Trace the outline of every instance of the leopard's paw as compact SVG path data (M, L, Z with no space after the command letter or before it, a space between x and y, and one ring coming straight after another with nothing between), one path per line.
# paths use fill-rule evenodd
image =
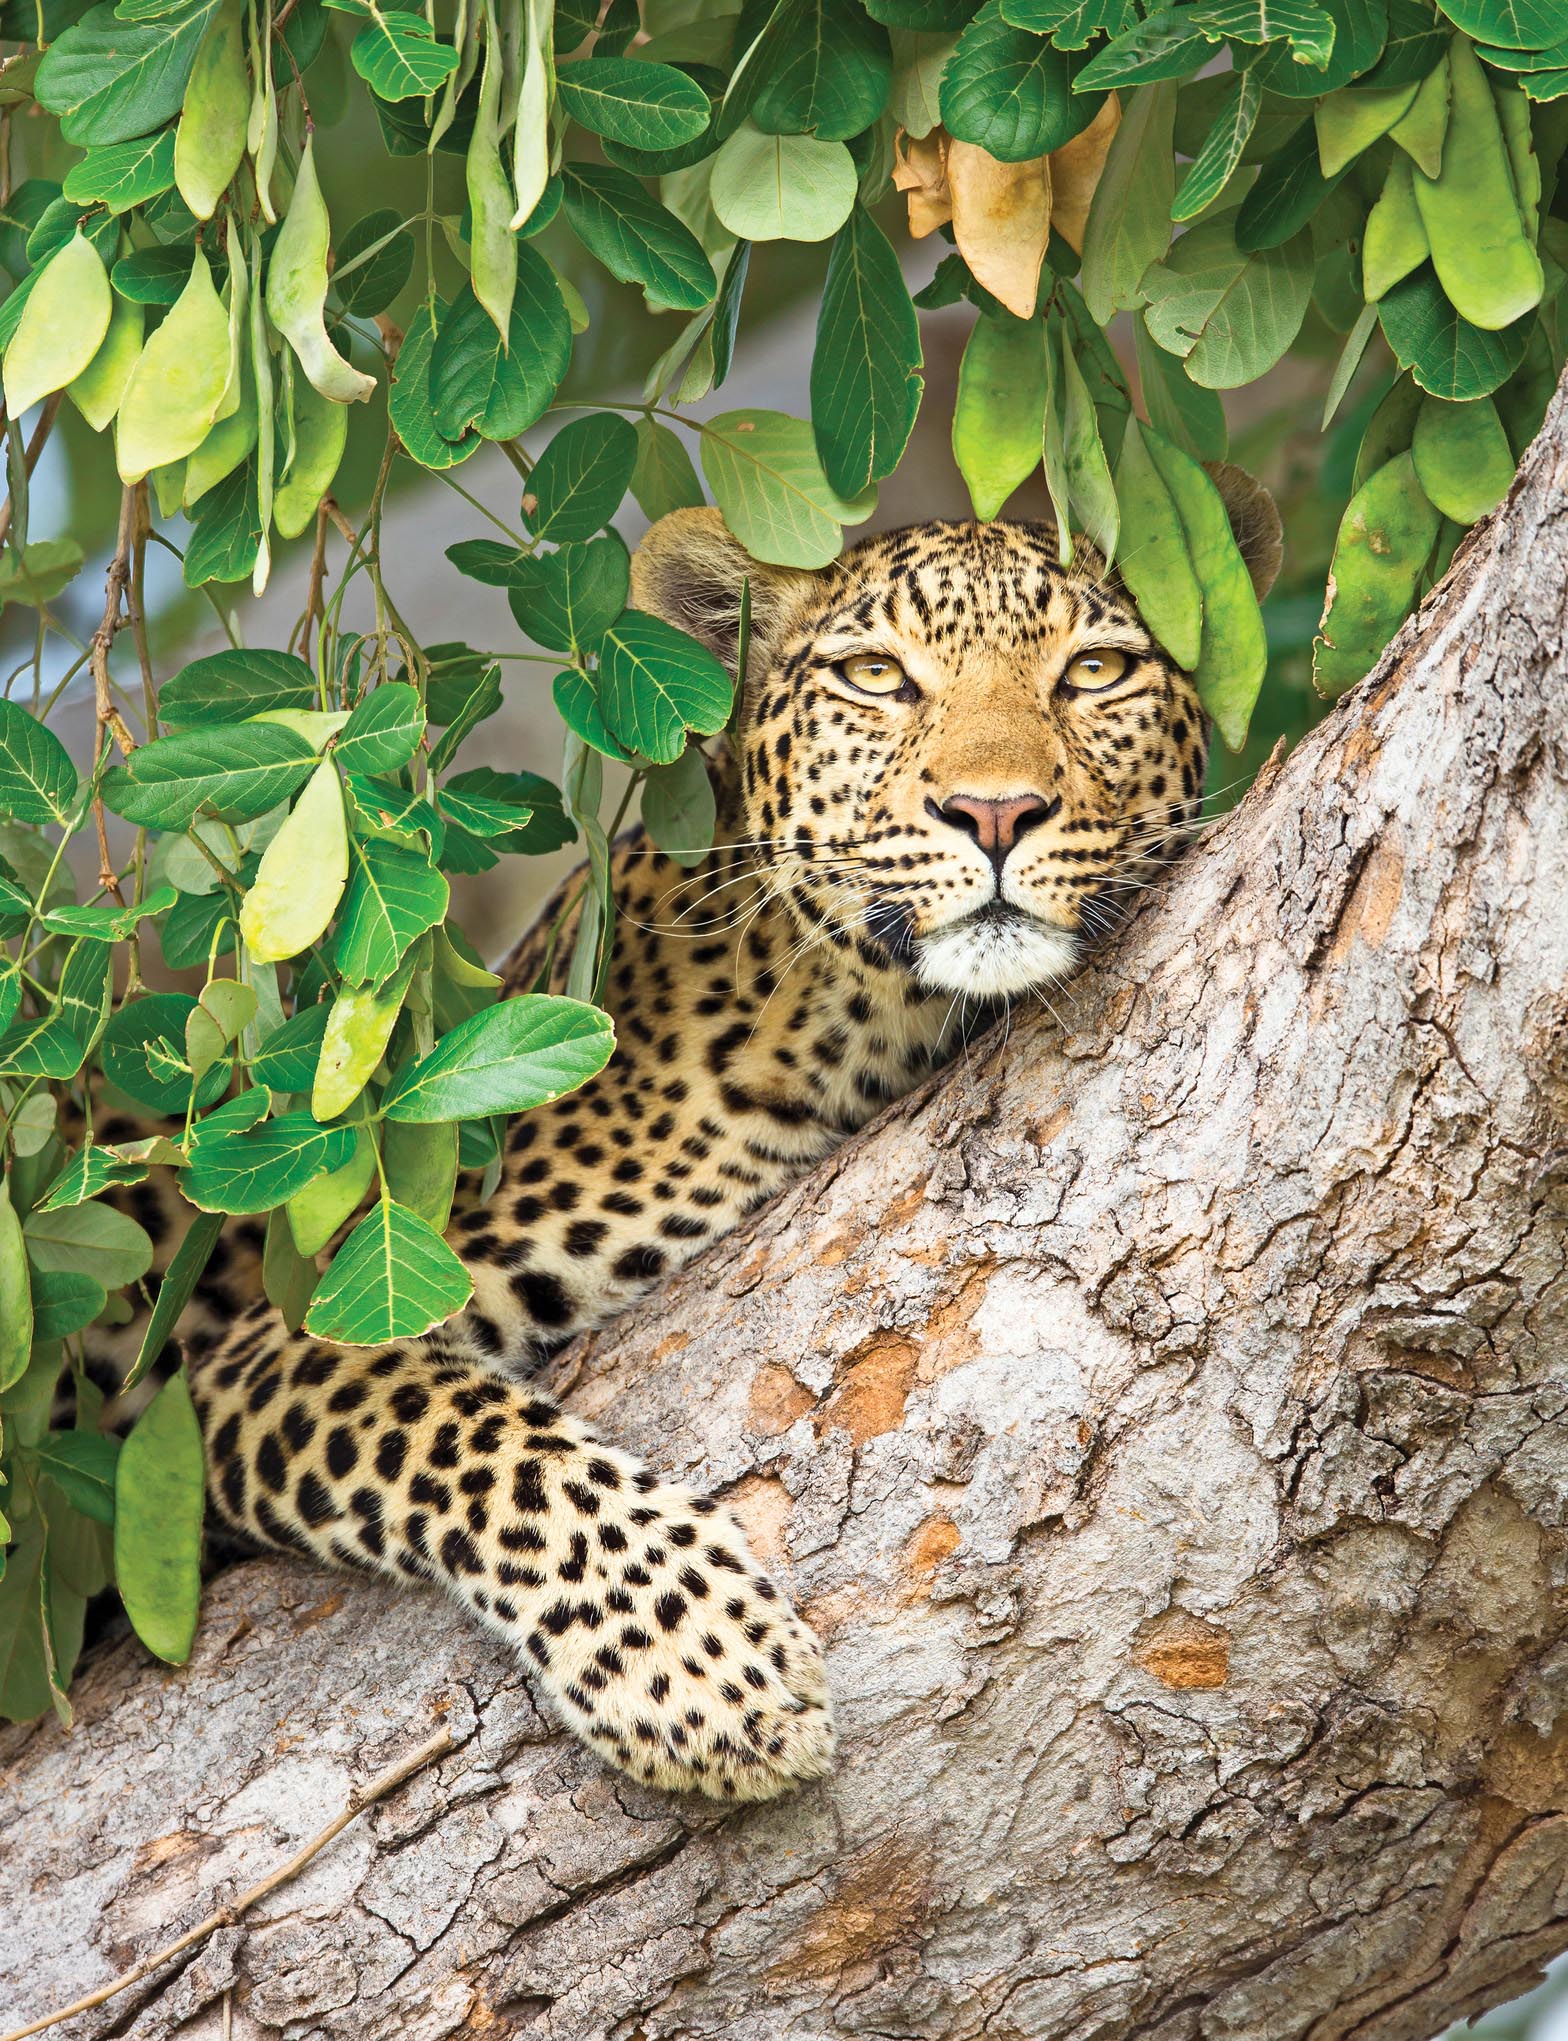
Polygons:
M835 1737L820 1646L757 1563L733 1514L682 1488L661 1485L625 1498L627 1507L595 1525L580 1584L544 1611L527 1642L562 1716L599 1754L637 1778L664 1788L738 1800L770 1799L828 1771Z

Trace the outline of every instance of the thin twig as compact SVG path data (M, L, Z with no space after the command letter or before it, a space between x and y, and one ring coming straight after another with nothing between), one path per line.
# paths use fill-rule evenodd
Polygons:
M97 735L94 756L101 761L107 735L111 735L127 758L136 745L112 698L109 664L114 639L127 620L125 601L132 574L132 555L137 519L137 492L134 484L123 487L115 551L106 574L106 595L103 615L90 643L89 665L94 681ZM99 886L123 907L124 903L108 840L105 809L101 793L95 791L92 804L100 856Z
M25 451L23 466L27 478L31 478L53 426L63 398L63 391L56 391L45 400L42 411ZM0 509L0 545L9 537L12 520L12 503L9 495Z
M0 2041L21 2041L110 2000L218 1930L233 1925L247 1910L294 1877L361 1812L381 1799L429 1763L456 1748L456 1740L445 1727L413 1751L352 1792L339 1815L289 1859L255 1885L162 1948L138 1962L108 1984L34 2022L0 2037Z
M317 508L314 539L304 612L299 626L297 651L302 658L309 659L312 624L318 622L325 624L324 588L328 523L336 507L330 494L323 497Z

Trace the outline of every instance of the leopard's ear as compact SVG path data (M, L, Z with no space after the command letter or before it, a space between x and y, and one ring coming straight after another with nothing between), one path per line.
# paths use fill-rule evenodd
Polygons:
M1265 598L1277 577L1283 558L1283 529L1279 511L1269 490L1247 471L1229 462L1207 462L1204 466L1224 502L1231 528L1260 603Z
M670 511L651 526L634 553L631 565L631 603L636 607L659 617L702 641L733 673L743 588L750 583L751 667L776 644L810 594L817 577L808 571L767 565L754 560L728 529L716 508L705 506Z

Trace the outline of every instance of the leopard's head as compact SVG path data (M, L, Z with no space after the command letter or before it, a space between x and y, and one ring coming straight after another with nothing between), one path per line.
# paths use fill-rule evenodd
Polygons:
M1064 571L1052 527L1012 522L922 524L868 538L816 573L758 565L712 509L670 513L647 534L634 562L633 601L704 640L733 670L741 587L749 581L751 629L747 676L729 736L730 828L802 929L837 945L850 968L882 977L894 972L928 990L997 1000L1061 977L1200 813L1208 729L1192 680L1159 647L1119 582L1084 544ZM1278 521L1258 515L1260 491L1236 470L1217 472L1255 579L1265 586L1278 556Z

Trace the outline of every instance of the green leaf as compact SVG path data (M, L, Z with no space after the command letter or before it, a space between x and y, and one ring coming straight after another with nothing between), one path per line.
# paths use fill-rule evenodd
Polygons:
M111 286L123 298L132 303L170 307L178 300L189 280L193 264L193 251L189 246L139 250L119 258L111 270Z
M639 150L673 149L702 135L710 123L710 101L702 86L672 65L596 55L558 69L556 82L559 102L571 118L592 132Z
M810 425L781 413L767 410L736 410L705 421L702 428L701 457L704 474L728 526L755 559L772 564L806 567L824 566L843 550L843 526L864 520L876 506L873 489L847 499L833 489L821 465Z
M1188 541L1180 511L1165 478L1152 458L1145 432L1136 419L1129 419L1116 472L1116 492L1121 514L1121 553L1117 569L1133 596L1145 624L1180 666L1192 672L1200 657L1204 597L1190 557Z
M583 670L574 668L558 674L552 685L552 696L556 710L570 731L595 750L614 759L624 759L627 754L610 730L602 709L593 677Z
M388 1120L427 1123L525 1111L575 1090L605 1066L614 1048L614 1026L608 1014L580 1001L552 996L525 994L482 1010L447 1033L431 1052L397 1074L382 1101L383 1114Z
M960 366L952 430L953 456L965 481L977 518L992 519L1040 463L1046 391L1046 368L1040 323L1003 314L981 316L971 331Z
M93 1276L78 1272L36 1271L33 1280L34 1341L63 1339L87 1326L106 1307L107 1293L103 1285Z
M417 689L405 682L383 683L369 692L353 710L334 743L333 756L339 766L348 771L377 774L395 771L412 758L425 732L425 718Z
M1050 41L1007 23L998 0L988 0L964 31L944 71L938 96L943 123L954 138L976 145L1001 162L1026 161L1054 151L1084 130L1104 102L1091 94L1074 93L1072 60Z
M643 823L654 845L680 865L690 867L701 863L712 846L716 822L716 805L711 777L702 750L690 745L677 760L650 769L643 782L641 809Z
M1236 248L1245 254L1278 247L1303 228L1330 194L1343 170L1334 179L1324 177L1320 165L1318 138L1313 122L1308 121L1262 166L1257 179L1234 216Z
M393 974L412 941L446 915L449 886L424 855L382 840L355 843L354 865L338 925L334 959L344 979L352 984L381 984Z
M1564 39L1564 25L1559 0L1440 0L1442 11L1454 25L1477 40L1515 49L1545 48Z
M571 422L554 435L529 476L523 507L534 537L559 541L587 539L603 528L618 509L630 483L638 452L635 431L626 420L612 413L599 413Z
M319 1175L344 1167L355 1151L357 1136L352 1127L323 1128L305 1111L266 1120L249 1131L195 1141L189 1166L179 1174L180 1190L199 1210L231 1214L257 1214L283 1203Z
M396 362L388 398L388 417L402 444L413 459L426 468L438 470L455 466L477 450L482 443L479 434L470 432L456 442L443 437L436 424L432 377L433 355L436 338L448 315L447 306L438 298L424 300L415 311Z
M183 1369L166 1382L133 1427L120 1452L115 1481L114 1544L116 1584L134 1629L152 1653L170 1663L184 1664L193 1643L199 1607L201 1534L204 1500L204 1462L200 1429Z
M28 1256L35 1268L46 1272L70 1272L91 1275L108 1289L135 1282L151 1267L154 1250L148 1234L135 1221L104 1204L90 1201L78 1205L32 1213L23 1224Z
M1327 63L1321 66L1303 61L1290 43L1282 40L1264 51L1258 65L1260 79L1266 91L1306 100L1342 87L1374 65L1382 53L1388 29L1388 0L1317 0L1334 24L1334 39Z
M683 223L650 196L636 179L614 167L569 162L563 166L564 203L569 222L584 247L619 280L640 284L662 303L678 309L696 310L712 301L718 286L712 265L697 239Z
M470 425L492 441L514 438L536 422L550 404L569 365L572 339L570 322L555 272L538 252L522 241L516 244L517 271L505 350L494 323L467 284L441 319L430 363L429 384L437 430L448 440L459 440Z
M1411 454L1402 452L1373 474L1351 500L1339 527L1330 574L1328 600L1314 647L1314 679L1323 692L1338 693L1362 678L1372 667L1415 602L1439 529L1439 514L1423 492Z
M135 1387L165 1350L174 1327L193 1296L222 1231L225 1216L221 1213L198 1212L192 1219L160 1283L138 1354L122 1386L122 1394Z
M811 374L812 419L816 443L829 482L840 495L850 497L894 471L913 429L922 394L922 355L918 323L895 251L869 215L858 206L833 243L819 312Z
M65 1021L55 1016L15 1022L0 1035L0 1072L10 1077L39 1077L62 1080L73 1076L85 1057L85 1049Z
M159 690L159 718L174 728L241 721L260 712L281 708L312 708L318 705L318 689L315 674L306 662L289 653L260 647L228 650L191 662Z
M33 1450L38 1465L60 1489L72 1506L95 1522L107 1526L113 1525L117 1460L121 1449L119 1439L109 1434L81 1429L48 1433Z
M301 1257L312 1257L325 1248L339 1228L358 1207L377 1174L375 1144L364 1128L344 1129L351 1139L351 1153L342 1165L313 1179L290 1198L286 1208L289 1228Z
M52 933L79 935L85 939L108 943L125 940L143 918L163 912L174 904L179 895L172 886L163 885L156 888L139 901L123 907L111 902L82 905L69 905L47 911L41 918L42 925Z
M1427 396L1416 419L1411 450L1419 480L1428 498L1443 515L1466 527L1495 508L1511 487L1515 470L1514 457L1495 404L1489 396L1457 405Z
M183 1117L194 1095L197 1108L209 1106L221 1096L229 1076L228 1058L219 1060L195 1083L185 1048L187 1022L198 1002L184 994L152 993L129 1002L115 1014L104 1031L99 1053L108 1079L135 1102L172 1118Z
M1020 28L1051 36L1058 49L1083 49L1096 35L1118 36L1133 25L1138 17L1134 0L1002 0L1002 18Z
M179 112L196 55L219 1L207 0L155 20L133 23L121 19L110 0L89 10L50 45L38 70L35 88L39 104L59 117L62 138L81 147L122 142L159 128Z
M167 829L185 829L204 807L230 822L252 819L290 797L309 775L317 757L312 745L292 730L277 724L253 723L223 727L199 728L139 747L128 766L111 769L102 783L105 805L132 822Z
M413 1212L384 1196L341 1246L313 1296L304 1324L311 1335L352 1345L378 1345L394 1340L417 1338L459 1310L472 1294L472 1281L462 1262L440 1236Z
M1507 381L1522 361L1537 314L1529 312L1499 332L1475 327L1450 305L1429 263L1387 289L1378 302L1378 316L1385 338L1401 366L1410 370L1417 384L1432 395L1452 401L1466 401L1489 395Z
M598 692L608 725L623 745L658 763L669 763L680 755L689 728L705 735L722 730L732 707L733 685L729 673L705 646L662 619L630 608L605 632L599 652Z
M528 780L523 775L482 767L458 776L441 789L442 808L461 828L481 837L494 837L522 829L531 818L532 810L527 791Z
M268 1034L250 1067L254 1083L278 1093L308 1092L314 1079L329 1007L320 1003L303 1008Z
M1262 89L1253 70L1237 71L1199 153L1190 164L1171 208L1171 219L1181 222L1193 220L1218 198L1237 167L1256 125L1262 102Z
M125 1187L145 1180L149 1172L147 1163L126 1161L112 1147L88 1144L72 1156L55 1180L39 1209L49 1211L80 1204L112 1187Z
M1209 59L1216 39L1192 28L1187 8L1162 7L1109 42L1075 77L1074 90L1080 92L1187 78L1200 71Z
M0 700L0 813L27 822L65 824L78 788L78 775L63 745L43 724L14 702Z
M153 136L88 149L86 156L66 173L63 196L77 204L102 203L114 214L122 213L174 187L174 130L166 129Z
M1282 357L1302 325L1310 299L1315 268L1310 235L1303 231L1282 246L1250 255L1236 248L1234 213L1200 222L1179 239L1164 262L1154 265L1143 280L1149 300L1144 316L1151 335L1165 349L1186 359L1189 378L1205 388L1228 389L1256 380Z
M248 461L208 488L201 498L187 544L182 572L187 587L196 588L211 582L232 583L252 578L262 535L257 472L254 462Z
M33 1319L26 1249L20 1218L11 1200L9 1186L0 1179L0 1392L12 1387L27 1370L31 1354Z
M61 970L57 998L58 1013L88 1053L97 1043L112 1006L114 979L114 953L99 943L81 940L72 947Z
M891 79L890 47L885 29L842 0L783 0L771 16L742 77L742 106L759 128L770 133L815 135L822 140L846 140L859 134L880 116L886 105Z
M1097 411L1076 358L1068 330L1061 330L1061 380L1063 451L1073 530L1083 533L1109 563L1114 557L1118 544L1120 516L1110 466L1101 437Z
M624 543L614 531L586 542L564 545L551 555L519 558L507 580L509 605L520 628L537 644L558 652L592 651L625 606L629 583L629 560Z
M779 240L813 242L828 238L838 230L854 207L858 178L853 157L843 143L804 135L773 135L745 121L729 136L714 159L709 193L716 216L724 226L747 242Z
M1249 572L1236 543L1224 503L1213 481L1191 457L1148 430L1143 434L1147 450L1174 503L1186 535L1187 557L1202 596L1201 646L1192 675L1201 701L1232 751L1241 751L1267 666L1268 652L1264 623Z
M1148 421L1158 433L1199 461L1224 460L1228 451L1228 429L1222 401L1217 393L1190 382L1182 361L1159 348L1141 321L1134 326L1134 346Z
M332 281L345 312L368 318L388 309L404 288L412 272L415 252L413 236L402 224L401 216L395 209L378 209L361 217L338 241Z
M458 51L437 40L433 26L421 15L403 9L382 9L375 20L356 35L350 51L352 65L381 99L392 102L429 95L458 69Z
M638 457L630 485L633 496L651 523L675 508L700 506L705 500L702 487L684 443L666 425L647 417L637 421Z
M31 541L24 554L10 549L0 560L0 610L14 602L37 608L52 601L69 585L83 564L82 548L74 539Z
M1088 212L1083 249L1083 296L1094 319L1103 329L1117 310L1132 310L1144 301L1146 275L1170 247L1174 181L1172 137L1176 105L1175 86L1161 83L1136 93L1114 137Z
M1193 26L1216 36L1251 44L1289 43L1297 64L1321 69L1327 65L1335 48L1336 24L1332 14L1314 0L1202 0L1189 10Z

